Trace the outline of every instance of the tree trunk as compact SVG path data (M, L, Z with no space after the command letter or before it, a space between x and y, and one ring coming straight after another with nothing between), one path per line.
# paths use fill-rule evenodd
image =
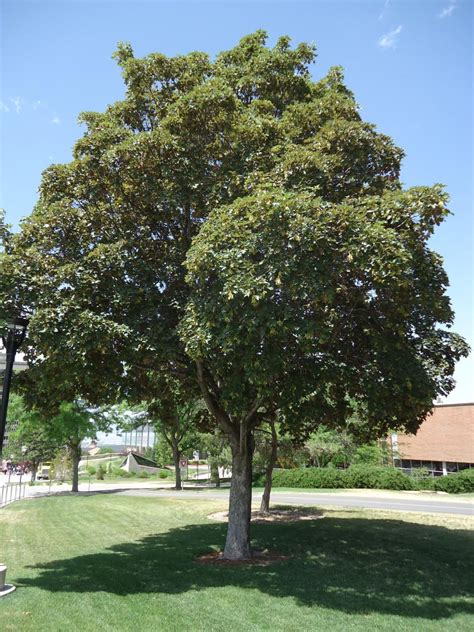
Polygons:
M232 473L229 503L229 515L227 535L224 551L224 558L234 560L251 558L250 537L250 526L252 489L251 485L253 441L251 432L247 432L245 439L240 445L238 441L231 441L232 455Z
M172 448L173 454L173 458L175 470L175 477L176 481L175 488L177 490L182 490L181 472L180 465L180 458L181 454L177 446L173 444Z
M72 492L78 492L79 476L78 469L79 471L79 463L81 454L80 443L72 444L70 446L72 458Z
M34 461L32 462L31 477L31 482L35 482L36 480L38 465L38 463Z
M274 467L277 459L278 439L275 427L275 423L271 420L270 424L272 437L271 442L271 452L268 464L265 471L265 484L260 507L260 511L264 513L269 513L270 496L272 487L272 476Z
M212 460L211 461L210 468L211 476L211 480L216 486L216 488L220 487L219 467L217 463Z

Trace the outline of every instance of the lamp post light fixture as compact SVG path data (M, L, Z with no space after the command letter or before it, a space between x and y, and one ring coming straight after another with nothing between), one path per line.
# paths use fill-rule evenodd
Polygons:
M7 331L6 336L1 336L2 341L5 351L5 366L2 391L2 397L0 407L0 457L2 453L6 422L11 380L15 356L25 337L28 324L28 319L24 317L18 317L13 320L7 322L6 327Z

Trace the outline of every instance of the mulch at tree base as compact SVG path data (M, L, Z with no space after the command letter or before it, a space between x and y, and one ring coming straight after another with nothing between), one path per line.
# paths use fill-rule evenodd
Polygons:
M194 559L196 563L204 565L211 565L234 566L250 565L267 566L271 564L290 559L290 557L268 550L253 550L251 558L240 560L232 560L224 559L222 552L214 551L201 555ZM252 511L251 518L252 523L285 522L290 522L304 520L315 520L323 517L323 513L313 508L290 508L276 507L271 509L269 513L263 513L259 511ZM225 523L228 519L228 512L222 511L208 515L209 520L210 519Z
M267 550L260 551L258 550L252 550L252 557L242 560L234 560L224 559L222 552L216 551L204 554L196 558L195 557L195 562L202 565L235 566L251 565L266 566L277 562L289 560L289 556L282 555L276 552Z

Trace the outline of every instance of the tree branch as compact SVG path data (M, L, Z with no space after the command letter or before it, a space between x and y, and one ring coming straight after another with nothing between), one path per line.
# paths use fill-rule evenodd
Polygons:
M232 423L231 423L227 414L218 403L216 395L210 392L207 379L204 373L204 367L202 361L196 359L197 376L198 382L204 399L211 413L221 426L225 433L230 434L235 434L235 429Z

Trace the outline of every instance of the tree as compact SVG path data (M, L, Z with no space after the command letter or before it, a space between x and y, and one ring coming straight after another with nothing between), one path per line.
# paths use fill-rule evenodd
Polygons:
M81 443L86 437L95 438L97 431L109 431L112 423L108 411L92 408L79 399L72 402L62 402L59 406L59 411L45 424L48 435L67 447L71 457L72 465L72 492L78 492L79 470L79 464L81 456Z
M229 469L231 465L231 457L226 437L218 428L213 432L200 433L198 442L199 448L207 454L207 460L209 465L211 482L215 483L216 487L220 487L220 475L219 468Z
M168 443L161 437L157 436L157 440L154 452L153 457L159 466L164 467L168 465L173 462L173 456L172 451Z
M270 418L266 424L262 424L255 430L254 435L255 447L253 457L253 469L264 474L265 479L263 492L260 507L260 512L267 513L270 511L270 498L272 487L272 480L274 468L278 465L280 467L294 467L303 466L307 460L307 452L301 441L297 441L288 434L282 435L280 425L276 420Z
M203 405L197 401L186 401L181 398L175 387L172 392L162 393L162 398L151 403L149 408L154 419L153 425L171 450L175 471L175 490L181 490L182 486L180 460L183 454L195 447L198 440L198 434L197 427L203 416Z
M14 455L16 459L29 461L31 465L31 482L35 481L38 468L41 462L53 459L58 452L63 446L61 442L48 434L45 424L38 412L26 409L21 397L17 394L13 393L10 398L8 414L9 422L16 422L13 431L9 433L8 444L9 452Z
M441 328L454 318L445 291L447 280L439 256L427 249L427 238L447 214L447 198L440 186L403 191L398 178L402 151L360 117L352 93L344 86L341 68L332 68L324 79L314 83L308 70L316 51L305 43L291 49L289 37L281 37L273 48L266 47L266 33L258 31L212 61L203 52L170 58L157 53L137 60L130 45L120 45L116 54L127 86L126 98L101 113L84 113L80 120L87 126L68 165L53 165L43 173L39 202L18 237L7 242L6 278L13 280L4 298L6 307L32 311L27 359L50 386L99 404L118 397L140 401L149 398L148 375L153 372L197 383L216 424L229 439L233 459L228 532L223 555L232 559L250 556L251 467L254 430L275 410L281 411L283 427L296 436L307 434L310 422L342 425L354 407L367 408L366 425L358 428L361 434L379 435L387 425L416 430L437 395L450 392L455 361L467 351L461 339Z
M264 463L265 479L264 490L262 496L260 508L260 512L269 513L270 497L272 486L272 477L274 468L277 462L278 450L278 435L276 425L273 418L268 422L269 430L260 428L260 435L256 441L256 451L260 456ZM261 433L265 433L262 437Z
M318 467L325 467L336 462L343 464L349 463L356 449L353 438L346 432L328 429L322 425L309 437L305 444L311 465Z

